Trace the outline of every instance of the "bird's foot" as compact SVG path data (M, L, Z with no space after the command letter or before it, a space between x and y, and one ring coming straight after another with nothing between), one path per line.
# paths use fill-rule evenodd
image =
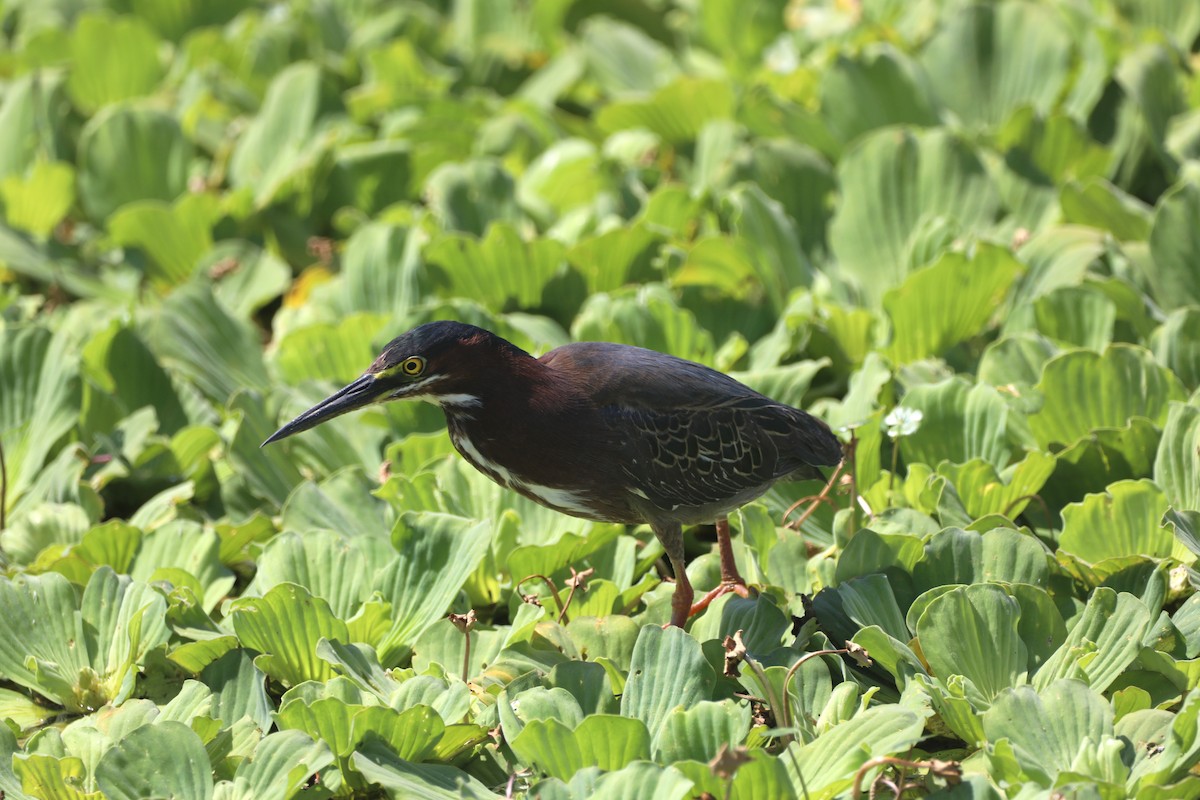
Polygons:
M732 592L743 598L748 598L757 594L754 590L750 589L741 578L734 580L724 580L713 589L708 592L692 605L689 612L689 616L694 616L705 610L715 600L724 594Z

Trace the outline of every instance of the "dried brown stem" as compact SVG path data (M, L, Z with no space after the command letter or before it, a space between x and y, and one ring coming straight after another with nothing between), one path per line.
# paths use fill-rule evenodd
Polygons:
M1048 527L1053 531L1053 516L1045 499L1039 494L1033 493L1018 497L1011 502L1004 510L1004 516L1008 517L1013 508L1022 501L1036 501L1040 506L1046 518Z
M570 588L566 601L562 605L557 620L560 624L565 624L569 623L567 612L575 594L577 589L583 586L586 580L594 573L594 569L590 568L578 573L571 567L572 576L565 581L566 585Z
M836 508L836 503L830 498L829 494L842 472L846 464L846 460L844 458L837 466L835 470L821 491L816 495L803 498L797 501L785 511L780 524L797 531L822 502L828 502ZM805 503L811 501L811 505L804 511L798 519L791 523L787 523L787 518L799 507Z
M853 800L858 800L862 794L862 783L867 772L879 766L891 765L907 769L928 769L931 773L944 779L953 785L959 783L962 774L961 765L957 762L934 759L927 761L915 761L887 756L883 756L870 759L862 765L856 773L852 793ZM898 787L901 793L909 787L902 781Z
M551 578L541 574L533 574L527 576L519 581L513 589L519 593L521 585L531 580L539 579L545 583L550 590L558 613L560 617L565 612L565 608L557 588Z

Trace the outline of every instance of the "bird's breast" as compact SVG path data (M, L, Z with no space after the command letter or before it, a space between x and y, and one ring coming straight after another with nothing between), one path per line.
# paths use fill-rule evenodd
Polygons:
M604 520L610 517L592 502L586 492L565 487L549 485L538 480L511 464L506 464L486 453L490 448L483 442L477 443L462 427L450 425L450 436L453 444L462 457L476 469L490 478L495 482L540 504L569 515L592 520Z

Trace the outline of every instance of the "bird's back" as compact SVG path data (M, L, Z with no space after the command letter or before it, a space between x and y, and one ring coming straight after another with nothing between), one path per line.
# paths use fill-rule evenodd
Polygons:
M560 347L543 356L541 361L555 371L587 376L587 395L623 445L622 470L628 489L653 508L686 521L699 521L749 501L782 477L818 477L817 466L834 466L841 458L841 445L824 423L800 410L772 400L728 376L697 363L642 348L606 343L578 343Z

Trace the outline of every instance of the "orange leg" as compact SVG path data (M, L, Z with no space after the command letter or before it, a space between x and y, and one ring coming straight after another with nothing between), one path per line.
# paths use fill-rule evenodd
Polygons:
M682 529L678 522L661 526L653 524L651 526L663 546L674 573L676 586L672 598L672 613L669 625L683 628L690 614L694 592L686 573Z
M727 517L721 517L716 520L716 527L721 566L721 584L708 592L690 608L690 615L698 614L707 608L712 601L724 594L732 591L742 597L749 597L751 592L737 569L732 547Z

